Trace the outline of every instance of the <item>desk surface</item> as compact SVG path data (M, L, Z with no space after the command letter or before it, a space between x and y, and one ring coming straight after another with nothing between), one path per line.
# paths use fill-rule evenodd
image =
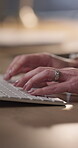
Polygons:
M31 104L10 103L6 102L0 102L0 148L58 148L78 148L78 103L73 103L72 105L64 106L43 106ZM0 52L0 72L4 72L7 66L10 62L11 61L11 57L9 56L7 56L8 50L5 50L4 54Z
M8 147L26 148L67 148L74 148L78 147L78 103L75 103L68 107L60 106L43 106L31 104L20 104L14 103L0 102L0 143L0 147L5 148L5 147L10 148Z

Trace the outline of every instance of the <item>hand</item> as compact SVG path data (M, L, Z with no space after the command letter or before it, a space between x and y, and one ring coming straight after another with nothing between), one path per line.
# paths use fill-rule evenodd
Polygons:
M5 80L9 80L11 77L16 75L20 73L25 73L31 70L40 66L50 66L51 64L51 56L49 54L43 53L41 54L32 54L24 55L16 56L12 62L7 69L7 70L4 77Z
M4 78L5 80L9 80L11 77L21 73L25 73L36 68L41 66L48 67L48 66L50 67L59 68L68 67L70 64L71 62L71 67L73 63L73 67L75 62L73 60L72 63L70 59L68 59L64 58L56 56L57 55L52 55L47 53L43 53L41 54L33 54L23 55L15 57L15 58L8 68L5 74Z
M78 93L78 70L74 68L67 68L59 69L60 73L60 77L58 82L54 82L55 73L54 75L54 73L55 69L50 67L40 67L38 68L37 68L29 72L22 78L17 82L16 81L15 86L19 86L24 88L23 89L29 92L30 94L35 95L49 95L61 93L66 92L74 93ZM36 89L32 91L31 92L31 88L33 88L36 87Z

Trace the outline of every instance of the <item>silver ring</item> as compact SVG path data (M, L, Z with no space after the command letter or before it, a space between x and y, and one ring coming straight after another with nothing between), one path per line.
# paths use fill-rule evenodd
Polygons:
M58 81L60 77L60 71L59 70L55 70L55 81Z

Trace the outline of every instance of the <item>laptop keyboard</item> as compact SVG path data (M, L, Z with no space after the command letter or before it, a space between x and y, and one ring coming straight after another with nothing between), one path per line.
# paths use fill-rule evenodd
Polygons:
M0 100L11 101L15 101L24 102L33 103L48 104L62 105L66 104L66 102L58 98L46 97L38 96L34 96L29 94L21 88L13 86L12 84L2 79L4 78L0 77Z

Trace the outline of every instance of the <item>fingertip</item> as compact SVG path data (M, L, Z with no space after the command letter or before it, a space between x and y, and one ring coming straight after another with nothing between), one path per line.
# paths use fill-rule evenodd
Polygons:
M34 93L34 89L29 89L31 90L27 91L29 94Z
M28 81L23 87L24 90L29 91L32 87L32 86Z
M31 95L37 96L36 95L35 91L30 92L29 91L27 92Z
M3 80L8 80L13 76L9 73L6 73L3 78L5 79Z
M27 90L26 89L27 84L26 83L23 87L23 90Z
M11 79L11 78L13 75L13 70L11 70L7 71L4 75L4 79L7 80Z
M41 95L39 89L38 89L31 91L30 94L36 96Z
M17 86L19 82L19 81L20 80L16 80L14 84L12 85Z

